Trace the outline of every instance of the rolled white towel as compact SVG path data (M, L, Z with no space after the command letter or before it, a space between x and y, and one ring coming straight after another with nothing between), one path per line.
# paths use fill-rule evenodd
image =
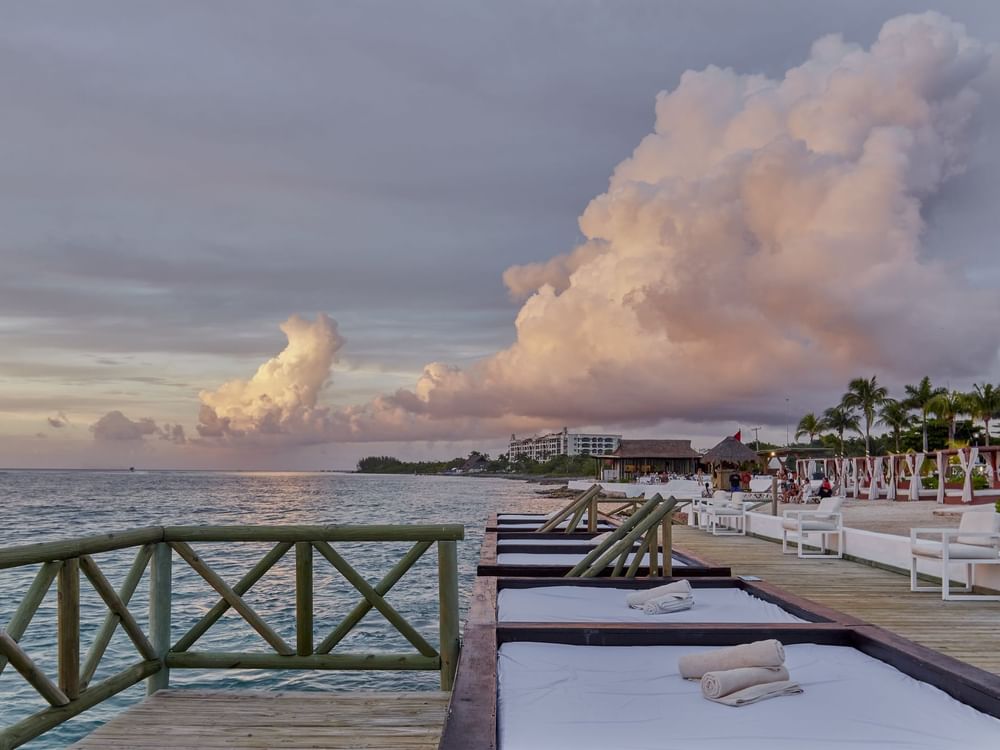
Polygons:
M646 601L641 605L641 609L644 613L649 615L668 614L674 612L690 609L694 603L694 598L689 594L669 594L662 597Z
M626 597L626 601L629 607L640 609L645 602L664 597L669 594L683 594L692 595L692 588L687 578L674 582L649 589L643 589L630 592Z
M706 672L720 671L746 667L778 667L784 664L784 649L779 641L771 639L728 647L698 654L687 654L678 659L678 666L681 676L685 679L701 679Z
M734 707L739 707L777 697L802 693L803 689L799 684L789 680L755 685L719 698L708 698L715 702Z
M706 672L701 679L701 689L704 696L713 700L745 689L756 685L790 680L787 669L783 666L778 667L749 667L720 671Z

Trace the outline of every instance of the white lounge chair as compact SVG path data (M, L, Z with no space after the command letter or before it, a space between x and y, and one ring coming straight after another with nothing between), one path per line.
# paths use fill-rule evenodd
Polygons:
M729 492L719 490L715 490L711 498L694 498L692 501L691 512L694 514L697 527L702 530L709 530L709 510L714 504L721 505L729 504L731 496Z
M952 594L950 589L949 564L966 564L966 579L965 592L971 592L973 588L975 565L1000 564L1000 515L992 511L974 511L964 511L958 528L911 528L911 573L910 589L914 592L941 592L943 600L981 600L1000 601L1000 595L969 594ZM941 586L917 586L917 564L918 560L940 562ZM937 537L934 539L920 539L920 535Z
M742 492L733 492L730 497L712 498L707 507L705 514L707 518L708 531L716 536L725 535L746 535L746 518ZM722 523L723 519L730 520L733 525L726 525Z
M843 517L840 511L844 498L840 497L831 497L820 500L817 510L784 510L782 525L783 532L782 541L782 550L784 554L792 554L787 544L791 541L797 542L797 553L799 558L842 558L844 549L843 524ZM803 550L810 534L820 534L820 553L808 553ZM836 554L826 554L827 537L831 535L836 535L838 539Z

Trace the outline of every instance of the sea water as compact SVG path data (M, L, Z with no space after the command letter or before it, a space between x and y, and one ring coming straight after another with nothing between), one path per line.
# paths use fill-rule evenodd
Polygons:
M534 498L537 485L500 479L322 473L23 471L0 471L0 548L157 525L348 524L458 523L465 525L465 541L459 543L460 608L464 616L472 586L484 525L489 514ZM170 687L281 689L286 690L437 690L438 672L219 670L171 670ZM437 553L433 546L385 597L432 645L438 645ZM295 645L294 553L293 549L243 597L286 642ZM317 552L314 556L315 640L318 644L362 597ZM218 601L218 595L175 553L173 560L172 641L176 640ZM143 682L52 730L24 747L39 749L66 747L146 695ZM374 609L332 653L392 652L413 654L416 650ZM56 590L55 582L20 643L49 677L56 679ZM241 543L195 545L197 553L232 586L274 545ZM192 647L191 651L274 651L231 609ZM373 585L411 548L406 543L335 544L335 548ZM8 726L47 705L9 664L0 677L0 726ZM0 627L8 622L36 572L38 565L0 571ZM81 574L81 661L108 609ZM119 626L92 684L141 659ZM137 550L125 549L94 556L115 589L119 587ZM129 607L147 633L148 569Z

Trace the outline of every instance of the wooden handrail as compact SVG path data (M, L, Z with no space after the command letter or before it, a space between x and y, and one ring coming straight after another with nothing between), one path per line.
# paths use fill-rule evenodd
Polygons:
M393 526L188 526L152 527L0 549L0 569L43 563L0 637L0 672L9 662L51 706L0 731L0 750L16 747L144 679L149 693L168 686L171 668L377 669L440 670L442 689L451 690L459 653L458 568L456 542L465 537L462 525ZM436 541L438 550L440 644L436 650L384 597ZM296 551L295 620L294 648L272 629L242 597L294 546ZM364 597L325 640L314 648L313 587L314 549ZM172 563L173 551L217 592L221 599L171 647ZM55 579L58 583L58 681L47 677L18 643ZM189 650L228 609L236 610L278 653L202 652ZM416 648L417 653L330 653L371 609L375 609ZM272 542L276 545L232 587L190 546L204 542ZM332 547L331 542L414 542L413 546L374 587ZM80 591L81 571L104 603L108 611L81 666L80 651ZM140 655L141 661L95 684L90 684L119 625ZM92 555L132 547L139 549L119 589L115 590ZM149 570L149 622L148 635L128 607L145 571Z

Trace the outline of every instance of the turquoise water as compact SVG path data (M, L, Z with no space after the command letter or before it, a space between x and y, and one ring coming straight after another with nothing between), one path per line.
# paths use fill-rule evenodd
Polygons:
M197 524L342 524L463 523L467 537L458 547L463 617L472 585L485 520L489 514L535 496L536 484L491 479L311 473L144 472L0 472L0 547L152 525ZM170 686L321 690L326 689L413 690L438 688L437 672L319 672L247 670L208 671L173 670ZM433 547L386 597L432 644L437 645L437 560ZM287 642L294 643L294 554L288 554L244 597ZM317 643L331 630L361 597L317 554L314 575ZM219 599L204 581L175 555L173 569L173 637L174 641L192 625ZM144 696L144 685L140 684L25 745L36 750L65 747ZM20 642L49 676L55 677L55 584ZM232 585L272 546L252 544L199 544L195 550ZM204 635L193 650L266 651L270 649L237 614L229 612ZM376 612L371 612L337 650L413 652L413 648ZM410 548L409 544L356 544L335 545L342 555L373 584ZM46 705L9 665L0 677L0 726L7 726ZM0 623L7 623L39 566L0 571ZM81 581L81 654L85 653L107 610L84 577ZM93 681L106 677L140 659L120 627ZM117 589L133 559L135 549L98 554L96 561ZM148 601L148 571L129 607L145 631Z

